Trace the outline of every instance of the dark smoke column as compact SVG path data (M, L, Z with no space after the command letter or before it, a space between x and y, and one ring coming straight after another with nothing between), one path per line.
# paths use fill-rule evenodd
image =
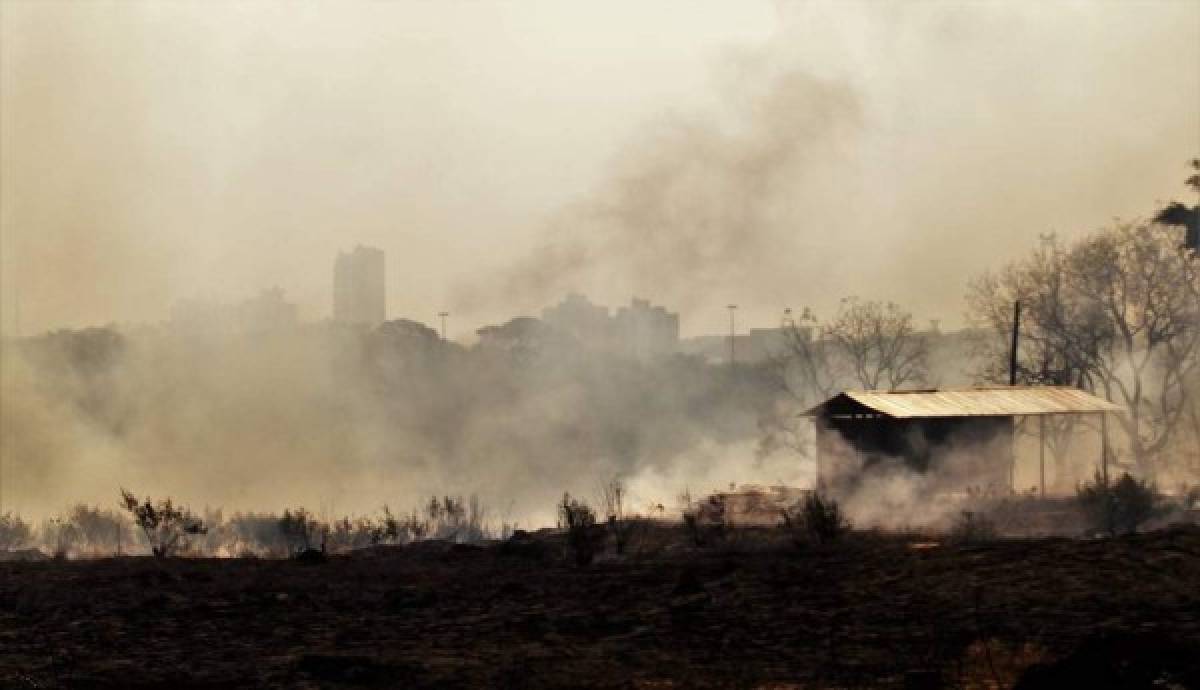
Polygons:
M385 297L385 255L381 249L358 245L351 253L339 252L334 269L333 319L338 322L364 324L375 326L386 320Z

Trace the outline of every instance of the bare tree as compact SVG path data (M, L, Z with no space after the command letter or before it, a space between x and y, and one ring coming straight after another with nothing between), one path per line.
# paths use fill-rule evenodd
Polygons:
M789 312L781 324L781 345L778 351L769 353L767 364L782 395L759 418L760 436L757 453L761 458L783 447L804 454L809 451L811 440L806 434L809 426L802 423L798 416L801 411L831 396L839 384L833 360L833 351L827 340L820 337L821 329L819 321L809 308L805 308L798 319L792 319Z
M927 379L928 344L924 336L915 330L911 314L895 304L866 301L851 297L843 300L834 320L823 324L807 307L798 319L785 318L781 328L781 348L770 357L769 364L783 395L773 410L758 419L761 433L758 452L761 457L783 446L805 454L811 445L810 426L798 420L798 412L820 402L843 388L854 386L867 389L892 388L925 383Z
M770 361L777 373L777 378L784 390L800 403L805 405L823 400L833 394L838 384L833 358L833 352L827 340L822 337L822 326L810 309L805 308L797 321L787 317L781 327L783 350L773 354Z
M840 364L848 368L853 379L860 387L872 390L882 388L895 389L907 385L924 383L927 377L928 342L914 328L912 315L892 302L862 301L855 297L843 298L837 315L821 329L822 339L830 343Z
M1054 234L1042 236L1040 245L1023 259L973 280L970 284L967 299L971 321L989 335L977 343L975 355L978 366L976 377L983 382L1004 383L1009 380L1010 354L1014 302L1021 301L1022 310L1015 381L1024 385L1067 385L1093 389L1090 363L1097 356L1101 326L1088 322L1096 315L1082 312L1070 289L1065 271L1066 253ZM1081 422L1077 415L1045 417L1038 429L1044 431L1048 449L1056 467L1061 467L1067 458Z
M1024 305L1018 361L1018 377L1025 382L1068 384L1091 390L1127 407L1128 414L1115 417L1127 440L1132 460L1142 472L1154 476L1161 467L1165 450L1179 429L1181 417L1192 408L1193 386L1200 360L1200 329L1198 305L1200 286L1194 254L1148 223L1118 223L1063 249L1050 239L1027 258L973 283L968 302L975 321L991 328L993 345L984 352L983 378L1000 380L1002 340L1011 327L1011 318L1003 315L1018 298Z
M1067 272L1079 293L1085 314L1096 315L1089 321L1102 326L1092 367L1098 384L1108 399L1121 402L1128 408L1130 414L1117 417L1128 437L1133 458L1141 470L1155 475L1157 460L1175 432L1188 401L1187 380L1196 367L1200 332L1197 309L1200 290L1196 265L1189 250L1182 248L1146 223L1122 223L1081 243L1068 256ZM1083 344L1091 344L1097 334L1081 334Z
M1092 383L1090 363L1097 355L1104 320L1094 312L1084 312L1069 283L1065 268L1067 255L1055 235L1043 235L1041 244L1024 259L1013 263L996 272L987 273L971 282L967 298L972 321L993 336L980 342L977 356L980 363L977 376L984 381L999 383L1007 380L1009 375L1010 337L1013 326L1013 304L1019 300L1022 306L1016 380L1024 385L1071 385L1089 387Z

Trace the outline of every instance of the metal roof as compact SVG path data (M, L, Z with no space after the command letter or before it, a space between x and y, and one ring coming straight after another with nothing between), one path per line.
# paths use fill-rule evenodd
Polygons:
M1113 412L1121 412L1123 408L1084 391L1070 387L1034 386L1015 386L983 388L905 391L846 391L809 410L805 416L821 416L828 409L857 405L893 418L924 418L986 416L1016 416Z

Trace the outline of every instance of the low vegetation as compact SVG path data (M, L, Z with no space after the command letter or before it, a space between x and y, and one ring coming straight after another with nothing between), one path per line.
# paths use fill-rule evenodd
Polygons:
M206 511L201 518L169 498L157 501L121 490L121 511L83 504L33 525L12 512L0 514L0 555L0 559L99 558L121 555L266 558L283 559L310 551L333 555L378 546L402 546L429 540L468 544L508 541L515 532L528 541L531 535L504 521L497 529L487 518L488 511L477 497L435 496L407 513L394 512L385 504L376 515L325 519L303 507L288 508L281 513L237 513L224 518L220 510ZM568 560L585 567L606 553L612 558L639 560L661 556L683 547L732 554L770 550L789 544L803 548L836 544L853 528L839 501L815 491L785 510L771 506L766 513L781 518L777 524L753 523L734 525L732 512L745 513L722 492L694 500L688 491L681 493L679 520L669 520L660 505L650 518L631 512L627 488L617 479L600 487L599 508L567 493L556 506L563 553ZM1078 485L1076 497L1041 498L1031 494L992 496L972 492L936 530L947 545L968 545L990 542L1002 536L1013 537L1133 534L1148 524L1194 523L1200 510L1200 488L1181 486L1167 496L1157 493L1153 485L1126 474L1108 482L1098 473L1092 481ZM548 554L545 544L537 544L539 558ZM511 553L528 544L508 544Z
M806 495L798 507L782 511L782 518L785 529L792 535L793 541L799 545L812 543L819 544L828 544L838 541L850 528L850 524L845 517L837 500L823 495L816 490Z
M193 515L188 508L176 505L170 497L156 503L148 497L142 502L131 492L122 488L121 493L124 508L131 514L136 525L141 529L154 557L165 558L176 555L187 548L189 536L203 534L207 531L203 521Z
M952 543L965 544L976 544L994 540L998 537L998 531L995 522L984 513L969 511L962 511L949 530L948 537Z
M726 498L721 494L715 494L701 500L693 501L690 492L686 491L678 497L682 507L681 516L683 523L693 545L697 547L707 547L722 544L732 528Z
M1137 479L1125 472L1114 482L1097 472L1092 482L1080 484L1077 488L1077 500L1091 530L1112 536L1135 533L1141 525L1160 513L1160 499L1154 486L1143 480Z
M325 528L303 508L298 508L293 511L286 508L278 523L279 532L288 545L289 553L294 554L312 549L320 542L323 546Z
M26 548L33 542L33 532L29 524L24 521L17 515L10 512L0 514L0 551L14 551Z
M565 492L558 506L559 520L560 527L566 530L568 547L577 565L582 567L591 564L594 559L597 549L603 542L597 538L595 511L584 501L572 498Z
M602 496L606 512L608 530L613 539L616 554L620 556L626 553L635 531L639 527L639 522L627 513L627 490L620 480L615 479L603 487Z

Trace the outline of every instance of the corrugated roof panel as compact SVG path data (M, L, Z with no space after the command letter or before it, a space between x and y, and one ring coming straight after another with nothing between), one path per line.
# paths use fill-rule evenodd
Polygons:
M1079 389L1068 387L1030 386L945 390L907 391L847 391L841 394L863 406L890 417L905 418L983 416L1015 416L1112 412L1120 412L1123 408ZM820 414L826 404L840 396L814 408L807 414Z

